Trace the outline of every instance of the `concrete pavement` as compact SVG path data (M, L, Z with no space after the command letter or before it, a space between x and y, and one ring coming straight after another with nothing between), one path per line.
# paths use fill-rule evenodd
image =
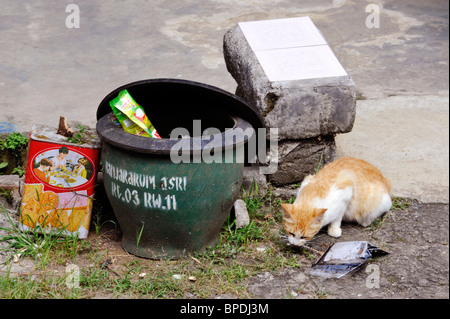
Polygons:
M378 166L393 183L393 196L406 196L426 202L449 202L449 142L448 1L434 0L422 2L403 0L390 1L260 0L239 1L235 0L113 1L6 0L2 4L0 23L0 129L10 127L18 131L30 131L32 123L58 124L59 115L64 115L70 120L94 127L96 109L103 97L118 86L141 79L166 77L187 79L207 83L234 93L236 84L226 69L222 53L222 40L224 33L238 22L309 15L355 82L359 93L356 121L352 132L337 136L338 156L348 155L362 158ZM73 2L80 8L80 28L67 28L65 6ZM365 10L370 3L379 7L379 27L367 28L366 21L370 13Z

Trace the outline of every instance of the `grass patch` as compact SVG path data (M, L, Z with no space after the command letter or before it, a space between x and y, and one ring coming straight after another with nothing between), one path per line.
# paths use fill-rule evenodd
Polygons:
M81 240L76 237L64 236L59 233L44 234L38 230L25 233L19 230L4 208L1 213L8 219L10 225L1 229L0 242L11 256L2 266L13 266L14 255L20 254L20 260L31 259L36 267L31 273L12 277L11 272L0 272L0 298L22 298L26 299L39 298L91 298L95 296L110 298L208 298L220 294L229 294L241 298L251 298L247 289L247 282L250 277L265 271L277 272L288 267L301 267L303 259L308 258L303 254L294 252L279 241L282 233L280 202L270 191L263 196L257 196L256 183L251 192L242 194L242 199L246 202L250 217L250 225L238 229L233 218L229 217L222 229L217 245L193 256L178 260L152 260L140 258L122 251L116 223L104 214L106 221L100 216L105 212L97 212L99 216L93 216L92 230L87 240ZM72 264L79 267L78 288L67 287L67 266Z
M392 210L404 210L408 208L412 205L412 200L407 198L399 197L393 197L392 200Z
M57 229L53 228L47 233L38 223L34 229L26 232L20 230L4 207L0 212L5 217L8 222L9 226L1 226L2 235L0 237L0 242L6 246L0 250L10 253L9 259L12 259L26 256L35 259L37 267L44 269L50 261L65 259L75 260L80 251L81 251L87 242L79 240L76 236L66 236L62 235L64 229Z
M5 174L15 174L21 177L24 173L26 164L26 158L29 140L26 136L18 132L14 132L6 135L0 135L0 175Z

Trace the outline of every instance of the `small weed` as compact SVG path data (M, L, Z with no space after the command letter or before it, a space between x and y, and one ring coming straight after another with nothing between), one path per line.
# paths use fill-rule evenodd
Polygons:
M301 182L300 182L290 185L290 188L293 189L297 189L301 186Z
M366 98L361 92L357 92L356 95L356 100L366 100Z
M14 133L9 134L6 139L0 139L0 150L4 150L8 149L14 151L19 151L19 150L24 148L28 145L29 139L25 136L23 134L16 132L12 132Z
M316 168L315 172L317 175L317 173L323 166L323 159L324 151L326 150L323 150L320 156L319 162Z
M92 215L92 223L94 226L95 232L98 237L104 225L108 223L112 223L113 225L117 226L114 220L107 220L103 221L102 219L102 215L101 210L97 209L95 205L94 207L94 212Z
M67 142L73 143L76 144L82 144L84 143L82 138L84 137L82 135L84 131L84 127L82 126L77 126L78 131L72 136L67 138Z
M378 218L369 225L368 230L373 231L380 229L384 223L386 218L388 215L389 214L384 214L384 215Z
M89 142L93 137L91 133L84 126L80 125L78 125L74 131L74 132L72 136L67 138L67 142L76 144L80 144L89 143Z
M7 190L2 188L0 188L0 196L5 198L7 202L7 203L11 203L12 201L12 199L11 190Z
M138 232L137 230L136 239L136 254L138 254L139 250L139 246L142 235L144 228L145 225L143 221L142 223L142 226L140 230Z
M22 177L23 176L25 172L24 171L21 167L14 167L11 173L11 174L15 175L19 175L19 177Z
M0 169L4 168L8 166L8 162L4 162L0 163Z
M327 297L327 293L324 291L322 286L320 286L319 288L318 286L317 292L316 290L315 297L318 299L326 299Z
M23 166L27 163L25 158L29 140L27 137L22 134L17 132L13 132L6 137L0 137L0 151L8 152L14 155L8 160L12 160L12 162L8 162L4 161L0 163L0 170L5 169L9 166L12 167L11 174L15 174L23 177L24 171ZM0 172L0 174L4 174L6 172Z
M413 201L407 198L399 197L395 197L393 198L392 199L392 210L404 210L411 206Z

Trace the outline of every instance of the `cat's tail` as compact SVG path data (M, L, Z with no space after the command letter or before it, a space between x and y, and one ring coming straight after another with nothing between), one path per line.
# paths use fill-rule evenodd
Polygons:
M391 194L391 183L389 179L385 177L383 177L384 182L387 188L388 193Z

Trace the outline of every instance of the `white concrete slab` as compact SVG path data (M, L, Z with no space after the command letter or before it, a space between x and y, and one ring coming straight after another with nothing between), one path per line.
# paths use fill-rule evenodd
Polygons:
M303 46L320 45L327 44L327 42L313 23L309 16L304 17L268 20L244 22L240 22L239 25L253 51L296 47Z
M285 81L332 77L349 76L328 45L320 45L316 46L311 46L270 50L254 51L265 73L270 81Z
M347 76L347 73L338 60L322 35L308 16L304 17L243 22L238 24L243 33L250 47L255 54L265 73L270 81L286 81L332 77Z

